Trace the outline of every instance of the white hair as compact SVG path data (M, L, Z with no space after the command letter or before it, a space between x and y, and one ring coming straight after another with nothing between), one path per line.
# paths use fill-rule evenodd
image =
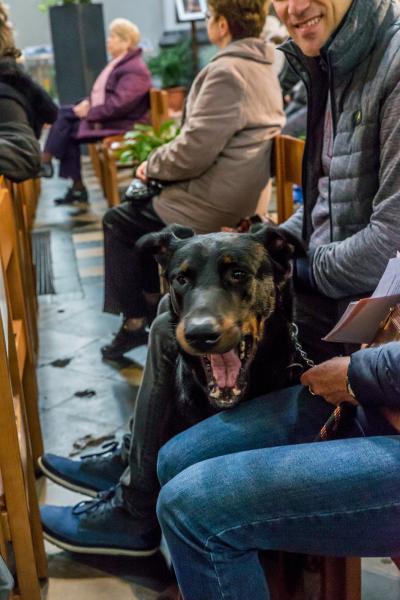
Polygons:
M140 39L140 32L138 27L132 22L127 19L123 18L118 18L113 20L110 24L109 29L111 33L118 35L121 39L130 43L130 48L136 48L139 43Z

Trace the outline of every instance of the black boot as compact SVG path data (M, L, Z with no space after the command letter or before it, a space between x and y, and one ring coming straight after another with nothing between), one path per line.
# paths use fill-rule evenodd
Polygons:
M88 203L88 193L86 188L78 189L74 189L73 187L69 187L64 197L54 199L54 203L57 205L70 205L76 203Z
M144 325L138 329L132 331L127 329L124 322L112 341L111 343L104 346L100 349L103 358L110 360L115 360L120 358L128 351L138 346L147 344L148 338L148 333L146 330Z

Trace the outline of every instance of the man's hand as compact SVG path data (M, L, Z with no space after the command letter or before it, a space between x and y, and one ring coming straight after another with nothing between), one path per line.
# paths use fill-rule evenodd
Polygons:
M321 396L328 402L334 405L338 405L342 402L346 401L354 405L358 404L354 397L349 394L347 390L347 374L350 361L350 357L335 357L312 368L305 372L301 378L301 383L305 386L309 388L311 393Z
M81 119L86 118L90 108L90 102L88 99L84 99L84 100L77 104L73 107L73 110L76 116Z
M144 183L148 183L147 173L146 175L147 167L147 161L143 161L137 168L135 174L135 176L139 179Z

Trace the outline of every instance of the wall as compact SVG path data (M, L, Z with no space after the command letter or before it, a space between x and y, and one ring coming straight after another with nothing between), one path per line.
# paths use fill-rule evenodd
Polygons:
M175 28L174 17L174 8L173 0L103 0L104 13L106 26L113 19L117 17L124 17L132 20L138 25L142 32L143 40L147 46L157 47L158 42L166 26ZM47 14L41 13L38 8L39 0L7 0L10 10L11 18L17 33L17 43L22 48L28 46L50 44L50 34Z

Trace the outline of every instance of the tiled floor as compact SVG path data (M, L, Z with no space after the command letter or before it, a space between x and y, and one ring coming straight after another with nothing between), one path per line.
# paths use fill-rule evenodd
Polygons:
M40 355L38 373L42 422L46 451L73 456L77 451L73 445L83 445L89 441L110 436L119 436L125 431L132 412L145 358L145 348L135 349L121 365L102 362L98 349L119 326L119 318L102 313L103 279L103 250L100 220L106 206L96 180L90 173L87 181L90 186L91 203L88 212L78 208L54 207L52 199L64 191L64 183L56 179L43 182L43 191L37 214L36 228L51 229L51 243L56 295L40 297ZM63 552L48 544L49 568L49 580L43 588L43 600L152 600L171 578L162 554L158 554L150 559L118 559L111 557L84 557ZM43 479L39 483L41 501L61 505L74 504L84 498ZM75 394L86 390L87 394L80 397Z
M57 179L43 181L43 191L37 215L36 227L51 230L52 255L56 295L40 297L40 356L38 373L42 419L46 450L64 455L77 454L74 444L82 445L94 439L120 435L126 430L128 420L132 412L146 354L144 347L132 351L121 364L104 363L100 357L99 348L119 325L118 317L102 313L103 283L103 252L100 222L106 206L96 179L87 167L87 182L90 187L90 210L55 206L51 200L65 190L65 184ZM43 600L154 600L159 590L164 588L170 576L162 555L147 559L79 556L65 553L47 544L49 559L49 579L43 590ZM363 600L400 600L400 580L397 568L387 559L368 559L363 561ZM74 504L83 498L43 479L39 483L41 501L57 504ZM87 391L82 398L75 394Z

